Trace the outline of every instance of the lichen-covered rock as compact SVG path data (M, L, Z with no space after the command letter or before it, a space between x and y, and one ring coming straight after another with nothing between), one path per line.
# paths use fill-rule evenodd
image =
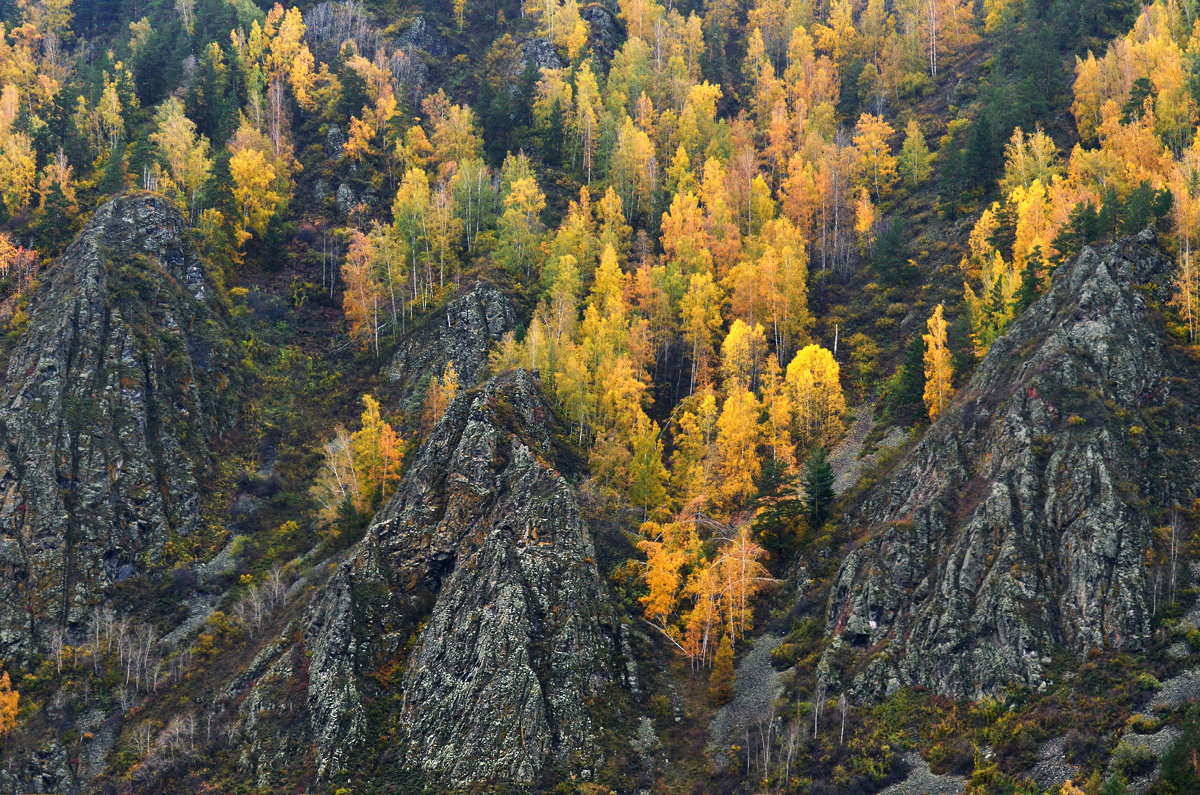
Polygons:
M530 61L539 69L558 69L563 68L563 64L554 45L553 41L547 38L529 38L523 42L521 48L524 68Z
M1147 293L1160 298L1171 265L1146 235L1082 255L1057 271L1050 288L992 347L977 371L922 439L848 514L847 524L867 542L846 556L831 591L827 627L836 647L860 647L873 657L856 678L859 690L876 696L904 685L921 685L954 695L977 697L1015 681L1037 685L1045 656L1055 647L1137 649L1150 637L1151 608L1146 554L1152 544L1148 501L1185 497L1181 491L1195 483L1195 458L1186 464L1168 448L1195 449L1195 440L1180 441L1186 423L1170 421L1164 407L1173 384L1161 341L1161 324L1147 306ZM1190 477L1178 477L1179 467L1190 467Z
M76 791L70 756L66 747L57 739L49 739L34 749L24 758L0 770L0 786L6 792L53 793Z
M556 441L559 424L531 374L514 370L456 397L434 429L388 503L378 512L365 536L308 609L302 642L308 653L304 680L317 773L325 778L350 778L360 754L389 759L400 775L450 788L489 782L531 785L551 766L581 770L594 761L589 701L605 684L620 681L618 631L610 612L575 493L561 471L573 458ZM276 685L294 676L294 658L284 655L262 681ZM382 747L374 740L383 734L394 738Z
M489 353L494 343L516 326L517 315L511 299L498 288L485 282L477 282L467 291L430 316L403 338L387 369L387 378L400 387L405 409L411 409L413 401L421 396L416 392L421 380L433 376L441 376L447 363L453 362L461 387L473 386L486 375Z
M47 642L54 627L83 628L88 611L115 583L154 566L171 536L193 533L200 520L197 474L207 465L208 445L229 420L229 410L219 396L231 371L224 325L208 302L209 287L203 265L189 243L183 219L168 201L142 194L118 197L99 208L85 229L46 276L32 303L30 326L10 357L0 396L0 658L22 657Z

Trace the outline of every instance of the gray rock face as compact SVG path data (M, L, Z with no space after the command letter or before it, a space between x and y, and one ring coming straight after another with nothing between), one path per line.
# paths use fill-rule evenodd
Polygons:
M0 393L0 623L0 657L14 658L44 644L55 626L83 627L88 609L115 583L153 566L172 535L187 536L200 522L197 474L207 463L207 446L228 421L229 411L217 396L231 373L225 328L205 299L209 290L203 266L189 244L183 220L168 201L148 195L121 196L102 206L46 278L32 304L30 326L10 359Z
M521 46L523 59L523 65L531 61L540 69L557 69L562 68L563 64L552 41L546 38L531 38L524 41Z
M624 32L615 10L604 3L589 2L580 9L580 17L589 24L589 46L605 69L610 62L621 41Z
M558 425L533 376L514 370L457 397L425 443L397 490L308 612L304 643L308 651L307 700L318 775L333 779L351 774L358 751L394 758L403 774L451 788L487 782L530 785L550 766L586 768L593 753L587 743L593 732L587 701L606 683L619 681L617 630L608 613L591 541L573 490L558 469L565 459L552 437ZM292 677L295 665L284 657L267 680ZM366 742L382 733L395 737L390 748ZM382 726L378 721L380 703L393 711Z
M1145 560L1152 539L1146 504L1185 498L1163 474L1165 460L1180 461L1169 449L1194 449L1195 440L1181 440L1185 423L1171 423L1153 435L1136 426L1153 427L1172 386L1158 327L1145 299L1163 284L1171 265L1145 235L1084 254L1058 271L1049 290L992 347L974 375L924 437L848 515L847 523L870 540L845 558L831 593L826 627L838 646L855 645L873 656L855 682L862 693L878 695L902 685L922 685L948 694L978 697L1014 681L1037 685L1043 657L1055 646L1081 652L1092 647L1138 648L1150 637L1150 576ZM1195 476L1174 481L1189 489Z
M399 384L408 403L419 397L415 392L420 380L431 375L440 376L448 362L453 362L462 388L476 384L487 373L488 355L494 342L516 326L517 316L512 302L504 292L486 282L478 282L465 293L453 300L404 337L387 368L387 378Z

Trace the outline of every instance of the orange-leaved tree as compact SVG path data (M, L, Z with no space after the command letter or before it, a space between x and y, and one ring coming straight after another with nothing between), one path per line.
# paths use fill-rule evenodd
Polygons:
M6 735L16 727L18 710L19 694L11 685L9 674L5 672L0 675L0 737Z
M367 513L378 507L389 495L400 478L405 447L403 439L381 416L379 403L370 395L364 395L360 429L352 434L339 425L333 439L323 445L324 464L309 494L321 505L320 516L327 524L334 525L347 506L361 513Z
M389 494L400 477L404 446L403 441L390 425L381 418L379 402L369 394L363 396L364 410L361 417L362 428L351 436L351 448L354 459L354 467L359 483L359 492L364 503L368 508L377 505Z

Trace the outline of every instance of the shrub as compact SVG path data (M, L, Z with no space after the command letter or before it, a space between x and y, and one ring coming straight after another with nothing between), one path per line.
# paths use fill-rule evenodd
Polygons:
M1114 773L1128 780L1137 778L1149 771L1157 760L1155 753L1150 748L1121 741L1113 754L1111 766Z
M1157 718L1140 714L1135 714L1126 721L1126 725L1129 731L1140 734L1151 734L1156 732L1162 727L1162 721Z
M1155 691L1161 688L1161 682L1149 672L1142 672L1137 676L1136 681L1139 688L1145 691Z

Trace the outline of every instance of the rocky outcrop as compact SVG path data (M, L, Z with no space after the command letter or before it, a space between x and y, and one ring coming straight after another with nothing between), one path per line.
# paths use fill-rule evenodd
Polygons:
M89 609L116 583L154 567L170 538L188 536L200 523L198 475L207 464L208 445L228 421L229 410L219 397L232 370L224 325L210 303L206 270L189 243L183 219L168 201L148 195L128 195L112 200L98 209L84 231L46 276L32 304L30 326L10 357L0 398L0 659L26 654L45 643L57 627L82 628Z
M461 387L473 386L486 375L489 353L494 343L517 325L517 314L512 301L503 291L485 282L477 282L467 291L430 316L403 338L386 370L388 379L399 386L406 409L411 409L415 400L419 399L418 389L423 379L433 376L441 376L447 363L453 362Z
M970 380L925 435L848 514L848 530L866 541L845 558L830 595L827 627L836 649L847 645L864 649L870 662L856 674L859 692L878 695L903 685L922 685L950 694L977 697L1016 681L1036 686L1050 649L1139 648L1149 639L1152 609L1147 554L1152 542L1150 507L1191 501L1182 491L1196 483L1196 460L1174 451L1197 449L1171 389L1187 381L1175 378L1162 342L1161 323L1148 304L1163 299L1170 265L1148 234L1083 255L1058 270L1048 291L997 340Z
M378 512L366 534L310 608L304 631L306 670L302 674L318 775L335 779L352 777L360 754L391 759L399 780L455 787L485 783L532 784L550 767L585 768L593 756L588 701L607 683L618 680L615 624L610 618L589 535L572 487L561 472L573 459L556 441L559 425L532 375L514 370L457 397L436 426L387 504ZM296 657L282 653L264 681L298 680ZM394 738L382 748L374 739L383 735ZM246 704L265 701L253 695Z
M607 69L620 44L625 32L615 9L604 3L598 2L589 2L580 8L580 18L587 23L589 28L589 47L603 68Z
M527 66L531 61L537 69L556 69L563 68L563 64L558 54L553 41L547 38L529 38L523 42L521 46L523 66Z

